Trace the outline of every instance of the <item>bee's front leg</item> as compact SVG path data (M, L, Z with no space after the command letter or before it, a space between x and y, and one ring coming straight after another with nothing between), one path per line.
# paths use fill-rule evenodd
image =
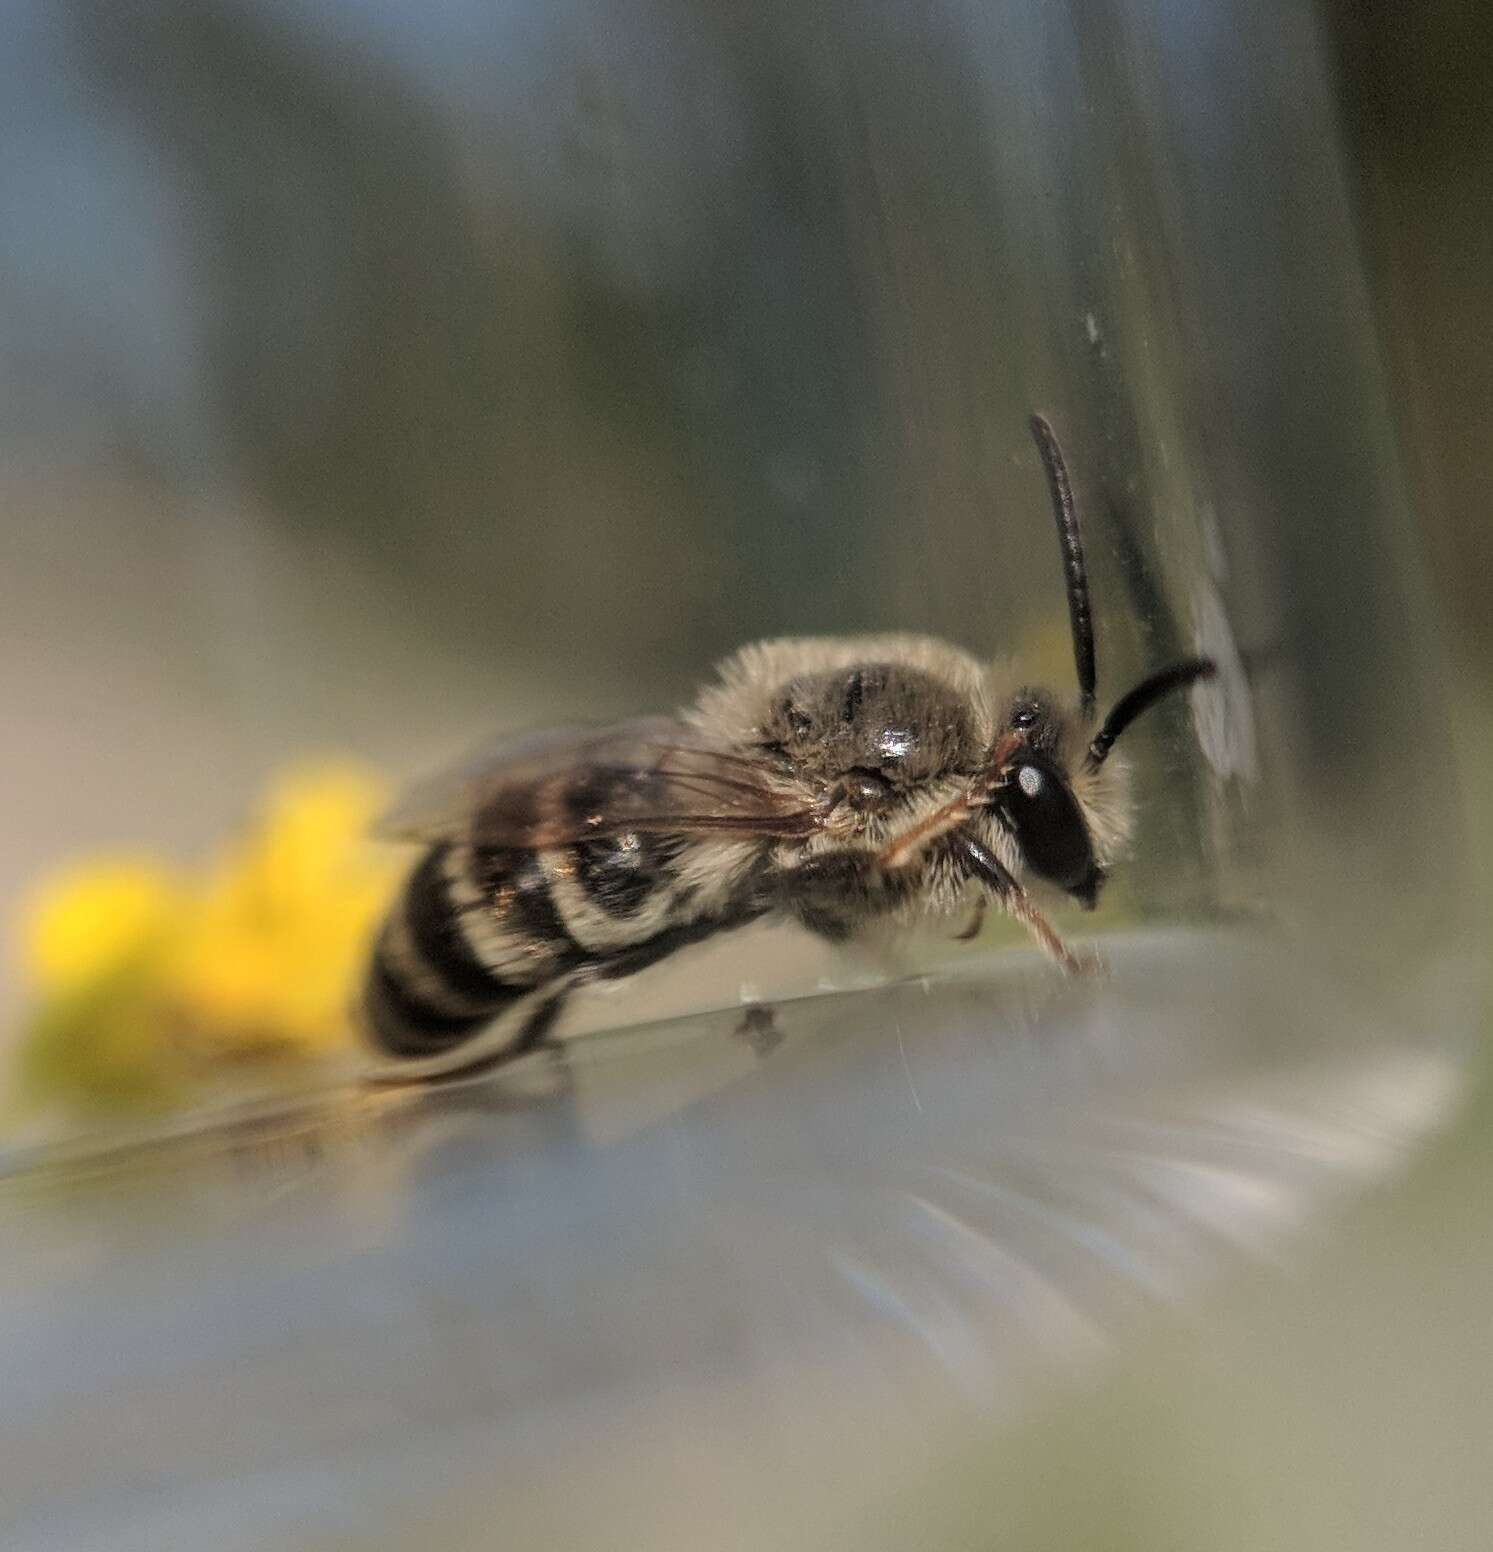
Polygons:
M1070 974L1091 975L1102 971L1103 963L1096 954L1069 948L1035 905L1017 880L988 847L966 831L955 831L948 839L949 853L964 874L991 891L1007 914L1021 921L1044 952Z

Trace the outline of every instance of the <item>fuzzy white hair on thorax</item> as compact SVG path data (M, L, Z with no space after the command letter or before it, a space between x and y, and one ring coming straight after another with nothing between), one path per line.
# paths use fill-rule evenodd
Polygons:
M890 663L918 670L943 683L969 704L978 737L987 742L994 727L994 708L988 694L986 667L970 654L938 638L910 633L888 633L855 637L820 638L810 637L780 638L753 643L736 651L717 666L717 682L702 689L695 702L681 713L684 720L701 732L737 745L751 743L781 689L798 678L871 663Z

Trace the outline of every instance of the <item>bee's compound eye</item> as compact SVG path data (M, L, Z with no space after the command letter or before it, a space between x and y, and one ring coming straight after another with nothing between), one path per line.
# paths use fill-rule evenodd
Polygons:
M1076 801L1059 772L1035 760L1025 760L1016 769L998 798L998 809L1019 844L1026 863L1038 876L1082 898L1097 888L1098 871L1086 823Z

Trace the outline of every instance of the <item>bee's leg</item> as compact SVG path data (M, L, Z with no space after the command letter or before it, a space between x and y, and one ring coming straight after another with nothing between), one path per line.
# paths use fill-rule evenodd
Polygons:
M990 889L1008 914L1021 921L1044 952L1070 974L1094 974L1103 967L1097 956L1069 949L1031 900L1019 883L992 852L975 838L964 831L956 831L950 838L952 854L969 875Z
M970 923L963 929L954 935L956 941L969 941L977 937L983 926L987 907L986 897L982 896L977 900Z
M765 1057L781 1043L784 1037L777 1023L775 1013L771 1007L760 1004L752 1004L745 1009L740 1023L734 1032L735 1037L744 1040L758 1057Z
M532 1012L522 1026L516 1039L509 1050L509 1055L515 1057L546 1046L553 1050L563 1049L550 1039L551 1031L561 1011L569 988L568 987L543 1002Z

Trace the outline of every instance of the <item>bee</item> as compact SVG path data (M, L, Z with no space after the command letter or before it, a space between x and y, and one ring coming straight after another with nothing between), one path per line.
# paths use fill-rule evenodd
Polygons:
M599 729L563 729L502 745L470 765L416 788L385 822L385 832L426 847L377 938L361 1006L364 1026L397 1075L426 1079L469 1073L527 1052L544 1042L569 995L585 983L627 977L698 942L764 917L785 918L832 942L929 917L970 921L960 937L974 936L989 902L1023 923L1042 950L1070 974L1096 962L1066 946L1039 909L1042 896L1095 908L1109 869L1130 836L1133 812L1124 762L1110 754L1119 736L1156 701L1215 672L1211 660L1190 657L1147 676L1098 717L1094 633L1077 508L1063 455L1048 420L1030 420L1051 495L1062 557L1078 686L1076 698L1033 687L941 640L912 634L765 641L737 651L678 716L641 719Z

